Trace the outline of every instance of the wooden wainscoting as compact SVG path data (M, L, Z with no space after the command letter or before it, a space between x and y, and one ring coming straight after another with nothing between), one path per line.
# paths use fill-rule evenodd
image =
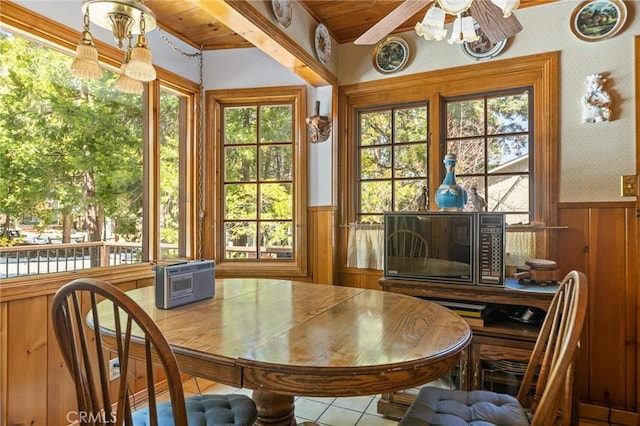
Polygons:
M335 232L336 208L331 206L317 206L309 208L308 212L309 230L308 234L309 242L309 253L310 265L312 276L312 282L326 284L334 284L335 247Z
M50 311L54 293L62 285L78 277L79 273L62 273L24 279L5 279L0 285L0 398L0 425L67 425L78 418L73 414L77 407L74 387L58 346L51 326ZM148 263L132 267L110 268L83 271L82 276L106 280L124 290L153 285L153 271Z
M558 265L564 271L575 269L585 271L589 284L589 300L588 315L582 346L579 372L579 381L581 401L615 413L620 410L628 412L638 412L638 391L636 387L638 358L638 282L636 273L638 265L638 249L636 245L636 218L635 203L560 203L558 223L568 228L550 231L555 233L558 249Z

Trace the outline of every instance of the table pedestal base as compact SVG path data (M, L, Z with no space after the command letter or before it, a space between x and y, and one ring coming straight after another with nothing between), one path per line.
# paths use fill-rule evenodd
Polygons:
M294 412L294 397L289 395L284 395L261 391L254 390L252 394L252 398L255 402L258 410L258 418L255 425L260 426L295 426L296 422Z

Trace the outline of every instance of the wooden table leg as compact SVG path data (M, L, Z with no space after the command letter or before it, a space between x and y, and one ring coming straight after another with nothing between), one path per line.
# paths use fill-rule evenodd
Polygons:
M258 411L258 418L255 425L262 426L296 426L296 421L294 411L294 396L276 394L269 392L254 390L252 396L256 404Z

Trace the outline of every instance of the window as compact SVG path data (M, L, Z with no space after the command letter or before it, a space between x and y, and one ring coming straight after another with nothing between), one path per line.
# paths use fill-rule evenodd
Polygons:
M456 173L460 182L468 187L474 184L482 196L487 199L490 210L507 212L509 222L541 222L548 226L557 226L557 171L558 157L557 136L558 52L509 59L339 87L338 194L338 253L341 268L349 267L368 268L372 266L354 266L353 231L357 223L380 223L378 211L413 209L420 194L418 181L426 181L430 208L436 210L434 192L444 179L443 157L450 150L458 154ZM395 108L420 106L428 106L422 135L411 139L416 142L411 156L398 156L391 147L398 141L392 130ZM556 258L549 233L535 233L538 255L548 258ZM411 162L421 156L424 163L424 175L419 174ZM368 125L376 120L384 125L378 128Z
M0 257L5 259L0 270L0 278L66 271L102 266L124 265L162 258L193 256L193 244L187 234L193 227L193 203L186 193L193 188L195 122L189 112L193 110L197 99L197 85L158 69L158 80L149 84L142 95L125 94L116 90L113 83L117 77L111 66L122 59L107 51L104 77L99 80L77 79L69 70L73 58L63 49L78 43L79 35L55 25L33 28L34 13L8 4L3 13L15 27L0 25L0 41L3 53L0 66L0 159L2 174L0 181L0 229L11 229L0 237ZM161 254L160 244L172 246ZM37 38L32 38L31 31L37 31ZM47 257L38 255L44 249Z
M458 182L468 191L474 186L487 203L487 211L507 212L507 223L527 223L531 221L532 213L531 195L533 191L531 143L533 139L530 126L530 89L520 89L513 91L453 98L443 100L444 116L444 152L457 154L456 176ZM465 210L472 210L470 200Z
M215 154L215 162L205 169L217 171L216 175L210 174L204 179L209 211L215 212L215 221L207 214L204 228L215 230L212 234L205 233L203 250L215 258L217 273L226 274L296 276L306 275L306 151L304 134L305 98L306 87L291 87L207 92L207 128L213 128L207 143L207 151Z
M160 243L159 259L166 259L185 258L195 256L188 243L191 239L189 237L192 227L192 223L189 219L189 208L193 199L189 177L193 168L193 163L188 156L189 148L192 144L188 124L193 118L189 116L187 107L192 102L191 95L162 85L160 93L159 138L160 145L159 150L160 159L159 178L159 227Z
M357 170L359 170L358 189L358 223L382 223L383 211L418 210L416 201L420 196L426 183L428 158L427 140L428 132L427 106L423 104L393 107L370 111L359 111L358 125Z
M222 107L223 118L222 137L224 147L221 161L224 165L223 196L224 259L279 259L292 257L293 237L293 104L273 105L264 104L238 107Z

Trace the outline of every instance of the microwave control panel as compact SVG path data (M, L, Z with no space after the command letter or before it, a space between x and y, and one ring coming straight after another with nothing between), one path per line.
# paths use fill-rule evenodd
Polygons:
M504 257L505 243L505 216L501 213L478 213L478 246L479 250L478 269L478 284L485 285L504 285L505 273Z

